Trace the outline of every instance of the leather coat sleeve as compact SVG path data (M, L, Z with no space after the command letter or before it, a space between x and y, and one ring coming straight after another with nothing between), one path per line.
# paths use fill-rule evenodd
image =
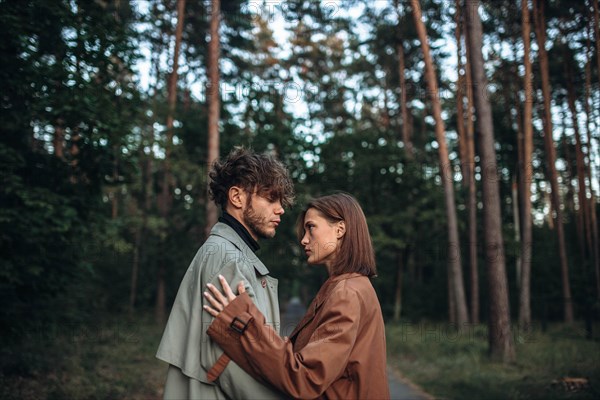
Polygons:
M266 399L281 399L282 395L268 386L263 385L265 379L250 379L249 374L240 369L241 366L235 365L230 362L222 373L218 380L218 383L221 389L229 398L236 399L253 399L257 398ZM257 279L253 277L248 273L249 268L240 268L237 263L227 263L217 272L223 275L232 286L236 287L238 282L242 281L246 282L245 287L249 303L254 304L252 300L255 296L254 288L247 283ZM208 370L212 367L223 352L214 342L207 340L203 343L203 350L201 354L202 365ZM208 280L215 286L220 287L217 273ZM206 326L211 322L212 317L206 313L202 313Z
M233 360L250 374L258 379L263 378L279 389L295 398L317 398L336 380L344 373L351 350L356 340L359 324L361 306L359 296L353 291L335 291L327 300L322 311L318 327L313 333L307 345L295 352L292 343L279 337L272 328L265 324L265 319L246 294L242 294L223 310L210 326L207 333Z

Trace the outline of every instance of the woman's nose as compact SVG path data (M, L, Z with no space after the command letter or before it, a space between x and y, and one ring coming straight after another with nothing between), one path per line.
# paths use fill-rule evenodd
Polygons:
M306 233L305 234L301 240L300 244L301 243L303 245L307 245L309 243L308 236Z

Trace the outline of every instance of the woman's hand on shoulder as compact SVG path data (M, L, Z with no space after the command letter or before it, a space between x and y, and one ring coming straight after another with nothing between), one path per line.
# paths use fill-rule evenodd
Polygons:
M209 283L207 286L208 290L203 293L204 296L211 306L205 304L202 308L214 317L217 317L223 309L237 297L232 290L225 278L221 275L219 275L219 280L223 290L222 292L213 285ZM237 286L239 295L245 292L244 282L240 281Z

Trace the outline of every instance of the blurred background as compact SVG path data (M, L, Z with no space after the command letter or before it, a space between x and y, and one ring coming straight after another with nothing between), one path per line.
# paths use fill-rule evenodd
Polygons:
M181 279L217 215L207 196L207 172L211 162L239 145L274 154L287 165L295 183L297 202L284 216L275 239L261 242L259 256L278 280L282 312L291 299L307 306L327 275L322 267L307 267L293 230L298 213L309 198L342 190L353 194L364 207L377 256L378 277L373 278L389 331L390 363L434 395L449 398L480 398L486 394L500 398L592 398L599 394L600 264L598 229L600 161L600 52L598 0L481 0L343 0L220 0L0 0L1 103L0 112L0 320L1 330L0 395L5 398L159 398L166 367L152 358ZM585 379L574 385L563 379L573 376Z

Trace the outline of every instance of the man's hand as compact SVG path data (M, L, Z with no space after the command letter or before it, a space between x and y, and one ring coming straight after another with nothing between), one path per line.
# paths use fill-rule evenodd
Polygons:
M206 287L213 293L206 291L202 294L212 306L204 305L203 308L206 311L214 317L217 317L222 310L237 297L233 292L225 279L222 275L219 275L219 280L223 289L223 293L220 291L213 285L209 283ZM245 292L244 282L240 281L237 286L239 295Z

